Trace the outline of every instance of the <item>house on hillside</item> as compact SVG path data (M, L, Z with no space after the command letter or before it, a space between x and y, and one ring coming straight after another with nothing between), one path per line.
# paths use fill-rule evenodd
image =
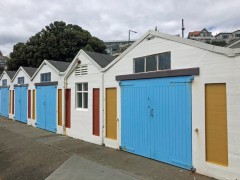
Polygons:
M188 37L188 39L192 39L195 40L202 42L209 42L214 39L212 35L212 32L210 32L205 28L200 31L197 31L189 32Z

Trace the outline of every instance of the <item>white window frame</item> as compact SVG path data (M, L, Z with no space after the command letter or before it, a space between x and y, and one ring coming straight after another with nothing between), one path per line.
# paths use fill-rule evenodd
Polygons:
M159 69L159 55L161 54L170 52L170 70L171 68L171 59L172 61L171 56L171 51L167 51L165 52L160 53L156 54L152 54L155 56L157 63L156 61L156 66L157 66L155 71L146 71L147 56L139 57L133 59L133 71L135 74L142 73L148 72L163 71ZM138 72L136 73L135 70L135 63L138 58L144 58L144 71L142 72ZM148 55L151 56L153 55Z
M18 85L19 84L24 84L24 79L25 79L23 75L22 77L18 77ZM22 82L19 82L20 81L22 80Z
M89 89L88 84L87 82L84 82L80 83L76 83L75 86L75 108L78 110L87 111L88 109L89 104L88 99L89 94L88 89ZM78 94L82 94L82 107L78 107ZM84 102L85 98L84 93L87 93L87 106L85 109L84 107L85 103L84 105L85 100ZM82 84L80 85L82 85L82 90L78 90L78 85ZM87 88L88 86L87 90L84 90L84 84L87 84Z

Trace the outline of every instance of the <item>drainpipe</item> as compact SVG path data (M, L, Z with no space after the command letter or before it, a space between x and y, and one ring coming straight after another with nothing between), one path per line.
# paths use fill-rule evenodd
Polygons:
M105 115L104 104L105 99L104 94L104 73L102 70L102 88L101 86L102 90L101 93L102 91L102 102L101 100L102 104L102 119L101 134L102 132L101 144L105 145L104 144L104 136L105 136L104 132L105 126L104 121L105 123L104 119Z

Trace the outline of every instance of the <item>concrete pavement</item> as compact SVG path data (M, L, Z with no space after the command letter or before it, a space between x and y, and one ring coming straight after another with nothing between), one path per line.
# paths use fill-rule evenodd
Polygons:
M44 178L53 179L121 179L167 179L176 180L180 179L189 180L207 180L211 178L176 167L121 151L89 143L68 137L59 135L23 124L15 121L0 117L0 179L46 179Z

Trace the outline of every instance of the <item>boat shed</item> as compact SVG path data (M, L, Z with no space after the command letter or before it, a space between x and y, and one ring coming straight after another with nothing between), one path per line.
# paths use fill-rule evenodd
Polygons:
M35 88L35 92L34 93L36 97L36 113L31 124L39 128L58 133L63 135L63 115L64 101L63 103L64 95L64 83L63 78L64 74L70 63L66 62L57 61L49 60L44 60L39 67L32 77L32 81Z
M109 55L93 52L82 50L81 49L72 62L67 71L64 78L66 83L65 89L66 107L65 115L66 119L66 134L72 137L97 144L104 144L104 115L104 92L103 88L104 78L103 68L113 61L115 57Z
M9 92L10 88L11 90L12 85L11 81L14 76L16 72L14 71L3 71L0 78L0 115L6 117L11 118L13 117L12 114L14 110L12 110L12 91Z
M15 109L14 113L14 119L23 123L28 123L28 119L31 119L32 106L31 102L32 96L32 90L31 92L32 83L31 78L35 72L36 72L37 68L28 67L24 67L20 66L18 70L15 74L12 80L13 88L15 88L10 90L13 97L15 97L14 102L13 104L12 102L12 109Z
M196 41L162 33L155 31L149 31L121 54L104 69L105 111L106 136L111 138L114 145L125 151L150 158L176 166L195 171L202 174L217 178L236 179L240 178L240 143L239 139L240 135L240 92L240 48L232 49L223 47L219 47ZM108 117L116 117L117 121L110 121L114 119ZM116 127L113 131L112 127Z

